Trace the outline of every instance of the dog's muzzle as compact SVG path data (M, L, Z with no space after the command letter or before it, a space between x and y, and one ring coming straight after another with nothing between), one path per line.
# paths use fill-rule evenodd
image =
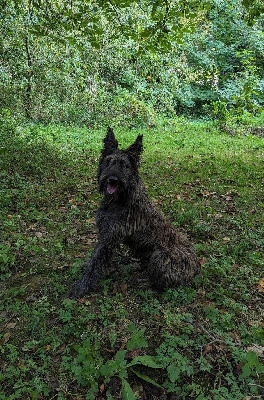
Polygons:
M118 184L119 180L118 178L114 176L109 176L107 180L107 184L106 189L108 194L112 195L113 194L117 191L119 185Z

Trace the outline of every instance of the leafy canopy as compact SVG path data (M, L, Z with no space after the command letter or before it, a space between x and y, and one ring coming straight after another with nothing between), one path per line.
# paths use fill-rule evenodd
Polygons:
M136 41L139 45L138 50L149 49L156 50L157 46L165 50L170 50L172 42L182 37L184 33L192 31L197 23L196 19L200 13L206 13L210 8L210 0L160 0L142 0L138 1L132 0L71 0L59 0L55 1L49 0L12 0L1 5L0 12L3 18L11 18L15 15L21 14L30 27L31 31L40 36L50 36L58 40L66 39L72 44L76 43L79 36L84 36L96 49L102 45L104 31L111 26L113 38L119 36ZM243 0L242 3L247 11L243 16L251 25L264 11L264 6L261 0ZM227 8L232 7L236 0L226 0Z

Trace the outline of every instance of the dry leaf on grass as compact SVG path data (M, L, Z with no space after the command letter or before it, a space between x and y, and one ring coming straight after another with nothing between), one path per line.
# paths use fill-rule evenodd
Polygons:
M8 342L9 338L10 338L11 334L10 332L6 332L2 337L0 340L0 344L6 344L4 343Z
M258 291L264 293L264 278L260 279L258 286Z

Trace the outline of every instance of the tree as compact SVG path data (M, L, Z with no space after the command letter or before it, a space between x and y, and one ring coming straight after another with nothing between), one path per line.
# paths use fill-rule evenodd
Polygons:
M0 47L1 51L0 68L0 79L2 90L0 108L7 108L24 113L27 117L44 121L74 121L92 123L99 119L105 119L110 115L138 123L150 123L156 111L172 117L175 113L200 114L211 109L212 102L220 101L225 102L225 107L237 107L241 109L256 110L263 102L263 73L260 67L263 63L263 23L261 15L261 3L255 0L253 6L254 12L244 0L187 0L183 2L179 0L136 1L128 0L74 0L70 1L13 0L1 3Z

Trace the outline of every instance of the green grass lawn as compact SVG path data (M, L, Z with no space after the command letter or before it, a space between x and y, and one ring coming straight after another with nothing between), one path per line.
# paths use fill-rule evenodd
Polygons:
M237 128L230 135L211 122L188 122L181 119L164 123L147 130L128 130L119 128L114 131L122 147L128 146L140 133L144 135L144 150L141 167L141 175L154 202L178 229L186 233L195 245L204 271L192 287L181 287L158 294L151 289L137 263L121 248L109 273L98 290L78 302L67 299L68 288L80 275L82 263L91 252L96 241L94 217L100 197L97 192L96 169L106 129L96 130L74 127L29 125L17 126L10 120L2 121L0 151L0 291L0 399L169 399L226 400L261 399L264 395L264 302L264 256L264 138L249 133L254 130Z

